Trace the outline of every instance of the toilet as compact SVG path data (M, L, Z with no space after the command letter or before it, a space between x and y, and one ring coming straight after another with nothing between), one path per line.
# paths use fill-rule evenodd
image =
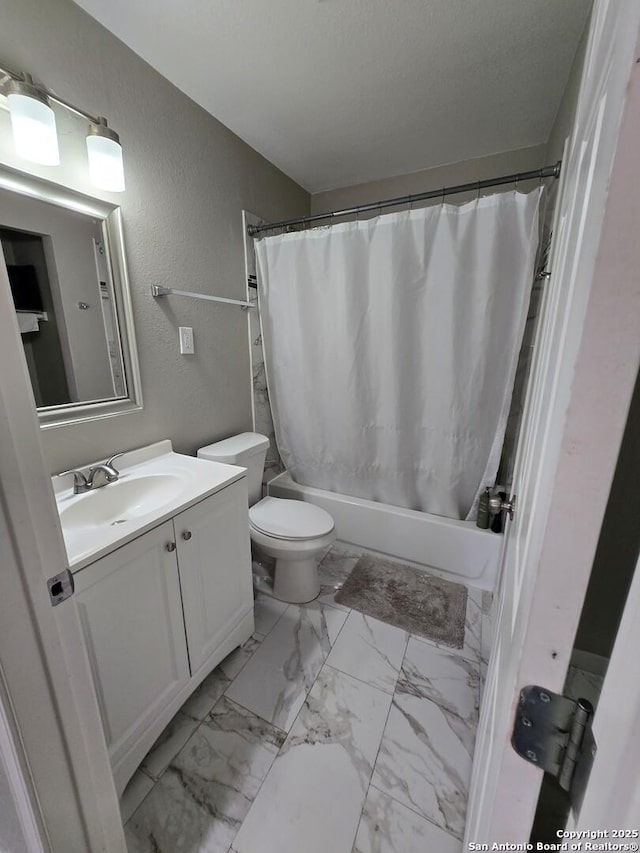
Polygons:
M262 498L262 479L269 439L259 433L245 432L199 449L196 456L207 460L242 466L247 469L249 500L249 524L251 540L262 552L276 560L273 595L280 600L293 603L303 603L315 599L321 590L317 567L318 559L335 540L335 522L328 512L310 503L273 497Z

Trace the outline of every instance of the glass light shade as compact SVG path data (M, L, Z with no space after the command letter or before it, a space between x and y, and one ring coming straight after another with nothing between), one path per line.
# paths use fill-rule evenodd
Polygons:
M50 106L42 101L28 95L17 93L9 93L8 101L15 147L20 156L30 161L45 165L58 165L60 161L56 128L55 115Z
M125 184L123 164L122 149L119 143L113 139L99 134L89 134L86 141L88 153L90 177L93 184L102 189L113 192L121 192L125 190Z

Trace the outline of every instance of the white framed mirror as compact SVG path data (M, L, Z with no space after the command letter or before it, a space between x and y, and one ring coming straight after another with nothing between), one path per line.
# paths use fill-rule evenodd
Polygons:
M121 414L142 408L142 395L120 208L100 199L89 197L21 172L2 166L0 170L0 259L6 266L18 323L41 426L45 428Z

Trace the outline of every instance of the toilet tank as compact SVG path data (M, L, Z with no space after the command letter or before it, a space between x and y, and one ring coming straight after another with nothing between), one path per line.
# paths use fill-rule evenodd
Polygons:
M247 469L249 500L250 507L262 499L262 480L267 449L269 445L269 440L266 436L253 432L245 432L211 444L198 450L197 456L204 459L241 466Z

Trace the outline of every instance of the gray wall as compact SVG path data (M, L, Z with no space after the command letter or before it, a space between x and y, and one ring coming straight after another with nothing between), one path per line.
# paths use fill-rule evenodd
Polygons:
M554 122L547 145L546 156L549 164L562 158L565 139L570 135L574 120L585 54L590 21L588 19L577 48L570 73Z
M346 208L350 206L375 202L382 199L427 191L443 186L449 186L538 168L544 165L545 152L546 146L542 145L528 148L505 152L457 163L444 165L386 179L315 194L311 196L311 213L317 213ZM463 202L475 197L473 193L469 195L451 196L447 202Z
M102 223L88 216L8 191L0 190L0 223L5 226L40 235L46 235L43 243L47 264L47 276L56 311L56 320L63 352L67 354L67 364L70 375L70 388L74 389L71 399L78 401L111 398L114 394L98 281L93 240L103 240ZM89 310L79 310L78 301L87 302Z
M148 293L153 283L236 298L245 298L241 212L244 207L269 220L308 214L310 195L201 109L69 0L1 0L0 61L13 69L27 70L53 90L95 114L106 115L122 137L127 191L117 196L97 191L89 184L84 138L85 123L61 110L57 112L62 163L61 167L34 167L19 160L14 153L6 112L0 109L0 161L122 205L145 406L142 412L94 422L43 431L44 446L52 472L169 436L178 451L191 452L204 443L251 427L251 391L246 313L175 297L156 303ZM193 326L197 354L184 357L178 353L178 325Z

